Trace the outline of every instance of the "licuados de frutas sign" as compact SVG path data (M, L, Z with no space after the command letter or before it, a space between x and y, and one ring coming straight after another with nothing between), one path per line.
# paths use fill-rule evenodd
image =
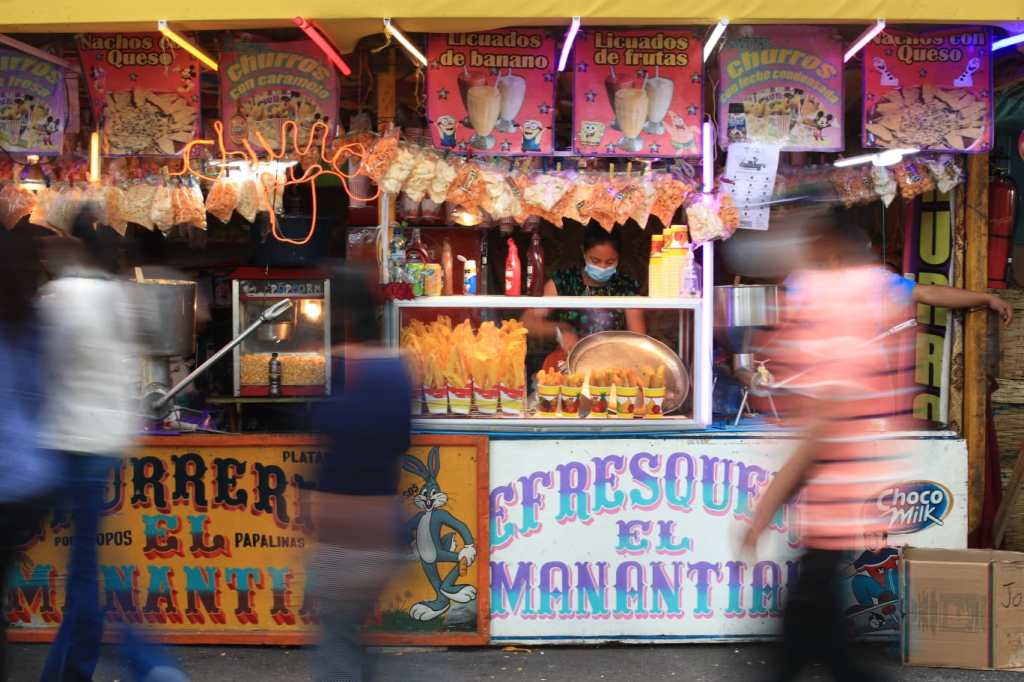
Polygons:
M780 437L727 440L600 440L496 441L491 444L490 497L492 639L497 642L584 641L743 640L776 634L787 587L795 579L800 542L791 511L779 512L763 538L756 558L739 555L738 542L752 519L757 499L800 441ZM889 541L851 554L842 588L854 632L896 633L898 622L895 545L960 548L966 543L966 453L963 441L947 438L909 439L900 441L915 462L915 478L886 485L866 504L889 521Z

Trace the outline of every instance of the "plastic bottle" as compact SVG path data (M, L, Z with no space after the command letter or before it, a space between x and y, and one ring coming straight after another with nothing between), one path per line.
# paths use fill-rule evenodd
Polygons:
M701 296L702 281L701 283L701 269L700 265L696 263L693 248L687 248L686 259L682 272L680 296L693 298Z
M520 296L522 285L522 269L517 246L511 237L507 240L508 252L505 265L505 296Z
M421 239L420 228L413 228L412 237L405 250L405 258L407 263L426 263L430 262L429 252Z
M648 295L651 297L661 297L661 283L660 279L661 275L662 260L663 256L662 252L664 236L660 234L656 234L651 236L651 248L648 271Z
M445 296L451 296L454 292L453 269L453 259L451 243L447 236L443 240L441 259L441 265L443 281L442 284L442 294Z
M684 248L681 239L681 234L677 226L672 226L670 230L670 241L664 249L661 266L662 275L660 279L662 288L659 293L662 297L671 298L678 297L680 293L681 278L685 260Z
M406 243L401 228L396 227L390 247L389 261L388 265L389 269L389 280L394 283L398 283L405 282L405 251Z
M279 397L281 394L281 386L283 369L282 364L279 358L278 353L274 352L271 356L269 363L269 395L273 397Z
M541 244L539 230L535 230L532 235L531 242L526 255L526 266L527 270L526 285L526 293L530 296L542 296L545 283L544 260L543 251Z

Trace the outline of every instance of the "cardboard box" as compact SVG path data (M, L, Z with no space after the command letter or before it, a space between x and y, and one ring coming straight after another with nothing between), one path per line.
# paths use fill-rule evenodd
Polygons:
M1010 669L1024 667L1024 553L987 550L949 550L904 548L901 558L901 591L903 595L902 641L903 661L909 665L985 669Z

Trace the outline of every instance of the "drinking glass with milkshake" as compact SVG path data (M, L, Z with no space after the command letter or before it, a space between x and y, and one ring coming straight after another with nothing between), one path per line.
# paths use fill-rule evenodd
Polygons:
M633 87L633 78L631 78L616 74L615 65L609 65L610 72L604 82L609 103L614 109L615 95L617 89L629 87ZM613 117L611 127L615 130L621 130L617 118Z
M468 67L464 67L463 72L458 75L458 87L461 99L465 108L468 112L469 107L468 102L468 90L472 87L486 85L487 73L480 71L470 71ZM467 115L461 122L466 128L472 128L471 118Z
M466 96L466 106L471 124L475 132L470 143L475 149L488 150L494 147L496 143L495 137L491 134L497 122L501 107L501 94L498 87L482 84L469 87Z
M622 87L615 90L613 103L613 107L618 125L623 135L617 144L620 149L627 152L638 152L643 150L643 142L640 136L648 117L649 97L644 87L638 87L631 81L628 87Z
M499 132L508 133L514 133L518 127L515 120L521 110L525 97L527 85L525 77L512 74L512 70L510 67L507 74L497 78L496 85L500 94L500 113L496 128Z
M648 97L648 105L647 120L643 128L644 132L651 135L661 135L665 133L665 128L663 121L667 114L674 95L674 81L668 78L660 77L659 67L655 66L655 77L644 79L644 89Z

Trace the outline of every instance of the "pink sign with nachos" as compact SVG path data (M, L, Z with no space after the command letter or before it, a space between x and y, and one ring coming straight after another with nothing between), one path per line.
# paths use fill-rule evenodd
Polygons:
M199 122L199 61L158 33L79 34L77 41L94 114L102 124L103 153L114 155L173 155L179 153L188 142L196 136Z
M991 31L987 28L963 28L963 29L914 33L886 29L869 43L863 51L864 76L863 141L865 146L974 153L990 151L993 140L993 110L991 44Z
M509 29L489 32L434 34L429 37L427 55L429 62L427 108L432 140L435 146L460 151L499 155L550 154L553 150L553 130L555 111L555 39L542 29Z
M575 48L574 111L573 145L576 152L585 155L676 157L699 156L701 152L702 94L702 43L692 32L681 30L624 30L612 28L596 28L580 34Z

